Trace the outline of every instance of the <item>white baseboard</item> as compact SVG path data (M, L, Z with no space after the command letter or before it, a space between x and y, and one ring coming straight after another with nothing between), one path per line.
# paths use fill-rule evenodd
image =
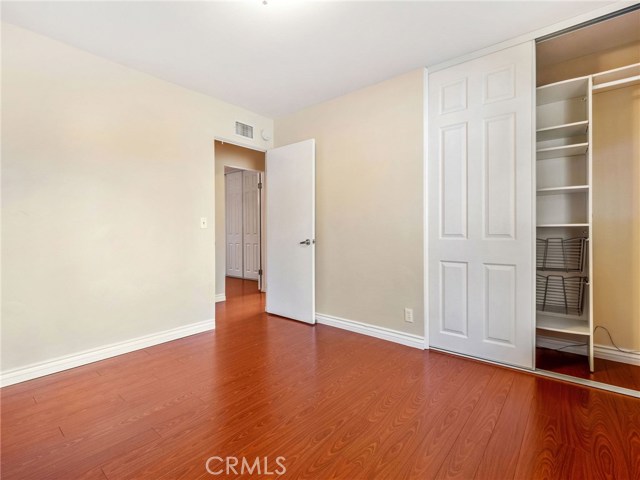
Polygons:
M640 354L637 353L621 352L610 346L600 345L594 345L594 357L630 364L640 366Z
M621 352L610 346L600 345L594 345L594 357L608 360L640 366L640 354L634 353ZM562 348L562 351L587 356L586 346L577 346L581 343L550 337L542 336L538 335L536 339L536 346L544 348L557 349Z
M215 297L215 303L222 302L226 301L226 294L222 293L224 294L216 294Z
M381 339L420 349L425 349L424 337L406 333L383 327L376 326L356 321L324 314L316 313L316 321L320 324L322 324Z
M211 330L215 329L215 318L204 321L136 338L129 340L87 350L78 353L55 358L47 361L37 363L0 373L0 386L7 386L88 364L141 349Z

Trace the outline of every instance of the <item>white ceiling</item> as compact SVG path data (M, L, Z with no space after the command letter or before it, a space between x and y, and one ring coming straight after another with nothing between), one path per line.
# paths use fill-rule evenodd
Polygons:
M380 2L358 1L345 2L272 0L265 7L260 0L243 0L234 2L2 2L2 19L152 75L246 108L269 117L277 117L423 66L432 65L558 22L612 3L612 1L430 2Z

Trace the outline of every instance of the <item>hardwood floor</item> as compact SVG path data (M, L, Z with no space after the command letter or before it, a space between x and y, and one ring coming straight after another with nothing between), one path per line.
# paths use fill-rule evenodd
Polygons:
M468 479L591 478L640 479L640 400L581 387L435 352L423 351L320 325L315 327L263 314L264 300L253 281L229 280L226 303L217 304L217 331L190 337L2 389L2 479L168 479L277 477L273 475L210 475L204 468L208 457L244 456L250 463L267 460L271 473L277 469L276 456L284 457L285 479L394 479L457 478ZM214 460L214 472L221 465Z
M597 358L595 360L595 372L590 372L587 360L585 356L575 354L546 348L536 348L536 366L541 369L572 376L584 379L588 379L633 390L640 390L640 366L638 366Z

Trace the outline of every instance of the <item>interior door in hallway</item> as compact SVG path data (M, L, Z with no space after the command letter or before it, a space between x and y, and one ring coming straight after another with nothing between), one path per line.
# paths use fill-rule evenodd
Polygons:
M242 204L243 214L244 275L244 279L258 280L260 265L260 214L259 191L260 176L258 172L250 171L243 171L243 200Z
M266 264L266 311L270 313L309 323L315 323L315 140L312 139L266 151L266 162Z
M225 191L226 213L225 237L226 245L226 276L243 277L243 231L242 218L243 214L242 207L243 171L237 171L225 175Z
M533 146L534 44L528 42L429 74L429 157L428 161L429 229L429 327L430 345L450 351L531 369L534 361L534 322L533 195L534 175Z

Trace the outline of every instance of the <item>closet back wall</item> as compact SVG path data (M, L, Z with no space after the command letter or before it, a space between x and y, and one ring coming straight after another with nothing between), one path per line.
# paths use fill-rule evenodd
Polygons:
M640 352L640 117L640 84L593 95L593 166L594 286L594 325L602 325L609 329L618 347ZM609 345L609 338L599 329L595 334L595 343Z

